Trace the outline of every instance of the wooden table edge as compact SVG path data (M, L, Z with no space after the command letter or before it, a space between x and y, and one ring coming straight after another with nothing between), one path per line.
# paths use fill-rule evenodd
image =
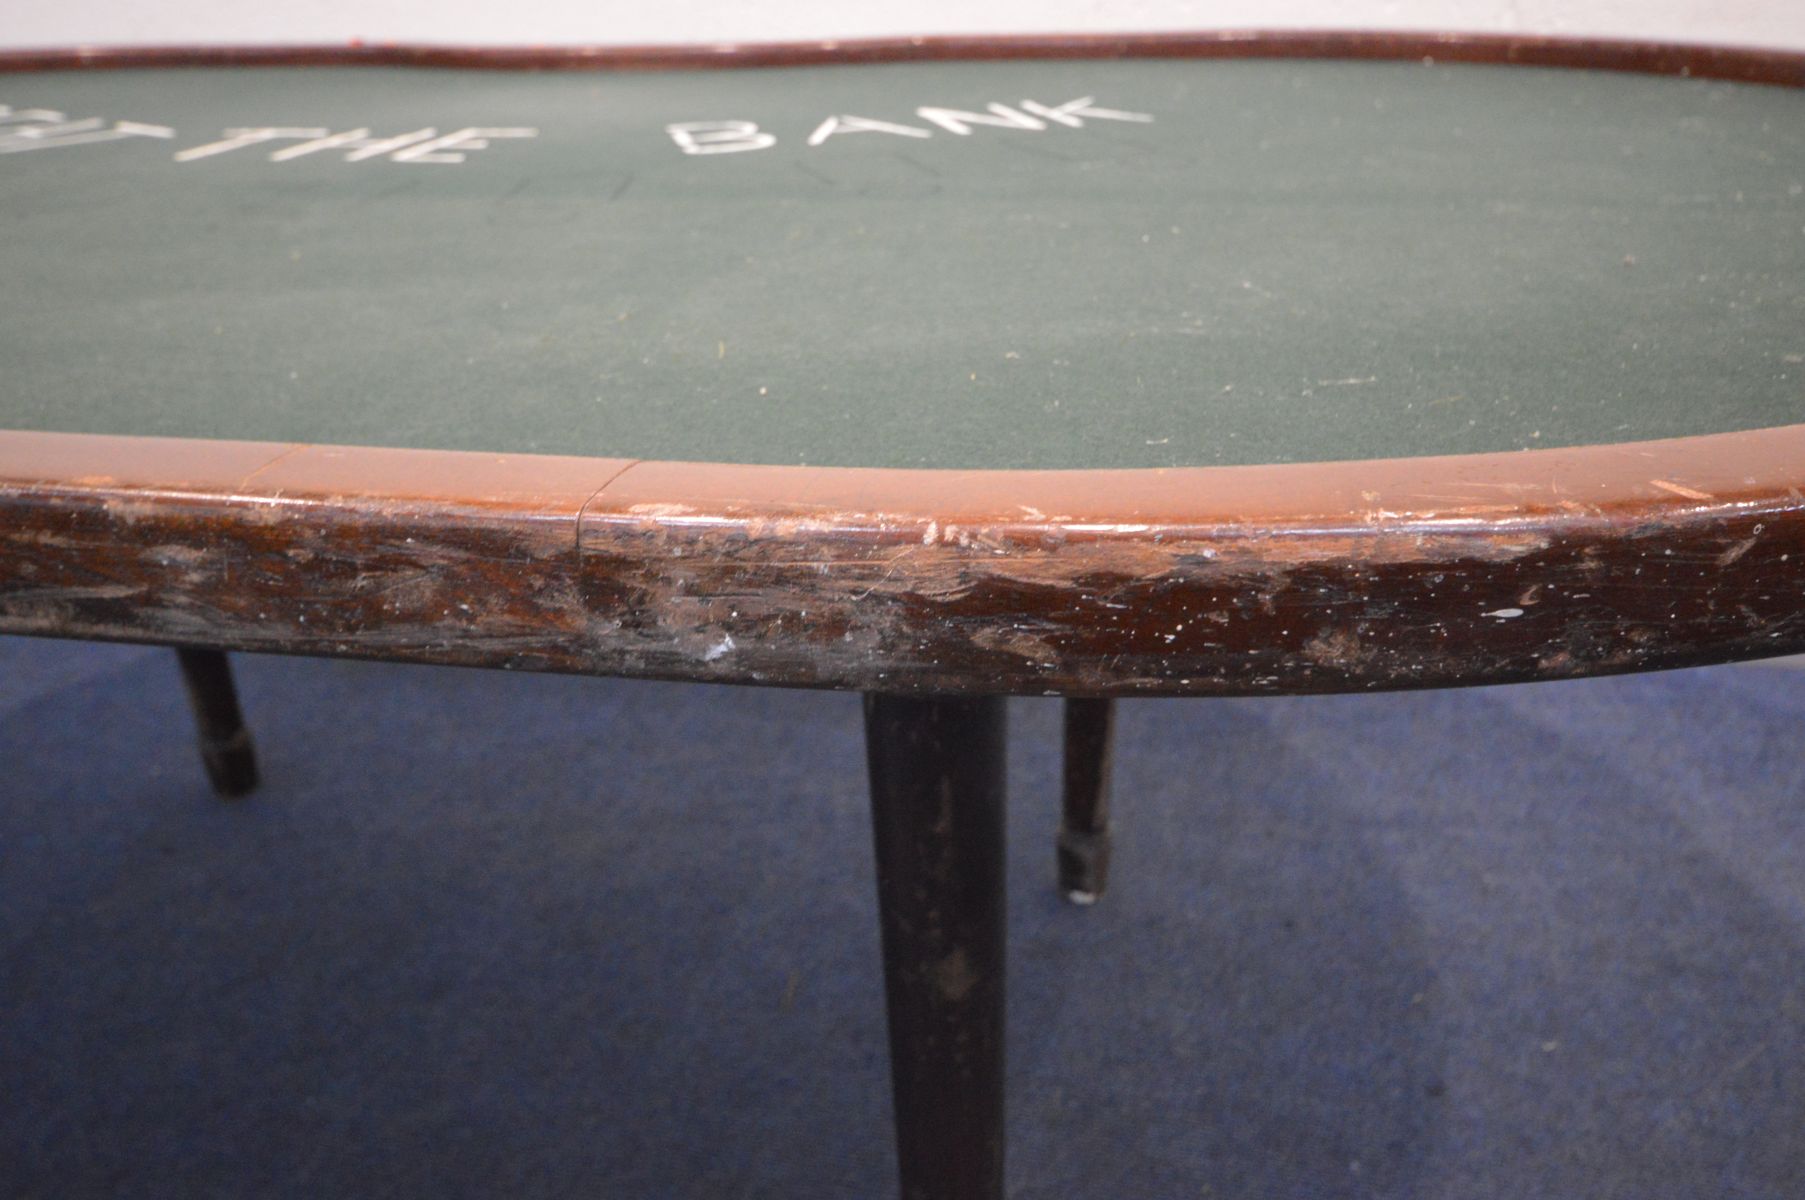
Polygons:
M322 45L215 45L46 47L0 51L0 72L170 67L259 66L394 66L513 70L659 70L838 65L957 60L1185 58L1324 58L1433 61L1615 70L1805 87L1805 53L1774 48L1606 38L1396 30L1221 30L907 37L783 42L617 46L468 46L354 41Z
M0 431L0 631L710 681L939 693L1230 694L1356 690L1552 678L1757 657L1805 650L1798 580L1805 557L1805 425L1659 441L1447 457L1254 466L1082 471L907 470L734 465Z

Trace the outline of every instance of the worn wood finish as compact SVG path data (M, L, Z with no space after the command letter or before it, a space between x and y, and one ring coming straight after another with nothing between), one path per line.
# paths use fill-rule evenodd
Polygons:
M574 668L571 652L584 631L577 589L576 529L582 505L626 463L618 461L21 433L0 434L0 629L4 632L501 667Z
M1112 847L1110 827L1110 795L1114 753L1115 707L1114 700L1073 698L1064 703L1062 819L1056 846L1059 886L1068 899L1081 906L1095 903L1107 889Z
M1128 472L898 472L643 464L625 473L586 508L581 532L585 598L612 669L646 674L922 692L1041 692L1073 695L1286 693L1497 682L1682 665L1805 648L1805 615L1796 601L1804 525L1805 426L1668 442L1438 459Z
M1794 86L1805 84L1805 58L1793 52L1756 48L1651 43L1611 39L1401 31L1244 30L1090 34L878 38L843 41L715 45L560 47L469 47L355 42L312 46L94 47L0 51L0 72L190 66L399 66L510 70L658 70L866 64L942 60L1189 58L1336 58L1486 63L1628 71Z
M565 671L900 692L1214 695L1337 691L1514 681L1698 664L1805 650L1805 610L1797 601L1805 548L1805 425L1673 441L1436 459L1123 472L954 472L748 467L7 433L0 436L0 632Z
M998 698L918 698L870 695L865 706L877 879L888 1007L897 1147L903 1200L999 1200L1003 1194L1005 709Z
M177 658L194 713L201 756L212 787L222 797L233 798L248 794L259 782L252 739L242 715L227 656L221 651L200 648L178 647Z

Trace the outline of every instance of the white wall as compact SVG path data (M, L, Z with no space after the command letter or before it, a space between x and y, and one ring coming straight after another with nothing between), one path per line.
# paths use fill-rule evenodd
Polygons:
M286 0L280 3L225 3L203 0L6 0L11 11L0 24L0 45L13 47L124 44L324 42L364 40L473 44L614 44L828 39L902 34L1341 27L1581 34L1805 48L1805 0L1266 0L926 0L859 7L844 0L660 0L656 3L625 4L575 0Z

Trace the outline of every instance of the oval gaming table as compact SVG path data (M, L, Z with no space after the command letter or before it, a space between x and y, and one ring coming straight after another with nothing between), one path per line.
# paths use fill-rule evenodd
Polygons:
M1001 1195L1002 695L1055 693L1095 707L1117 696L1291 693L1532 680L1749 658L1805 648L1805 59L1777 53L1599 43L1379 35L1198 36L603 51L324 49L13 53L0 97L0 632L177 645L218 738L235 724L221 650L248 650L865 691L903 1189L909 1197Z

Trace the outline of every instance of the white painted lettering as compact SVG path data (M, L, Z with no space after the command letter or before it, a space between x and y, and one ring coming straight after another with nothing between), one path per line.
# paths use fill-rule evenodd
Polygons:
M1154 121L1152 115L1094 107L1094 97L1087 96L1053 107L1049 107L1032 100L1024 100L1020 107L1036 115L1072 128L1082 128L1084 118L1144 123Z
M686 155L697 155L731 153L765 149L777 143L774 135L760 131L755 123L742 120L726 120L678 123L666 125L666 132Z
M890 134L915 138L928 138L932 136L930 131L914 127L849 115L835 115L828 118L806 139L809 146L819 146L836 134L865 132Z
M539 130L531 128L488 128L470 127L417 144L391 155L391 162L461 163L466 160L465 151L488 149L490 139L529 138L537 137Z
M0 105L0 125L26 123L53 123L65 121L67 117L61 112L44 109L28 109L16 111L5 105Z
M113 128L110 132L123 137L135 136L167 139L175 137L175 131L169 127L126 121L116 121Z
M972 126L980 125L1034 131L1046 130L1045 123L1014 108L994 102L987 105L988 113L980 113L934 107L921 107L916 110L919 117L940 126L955 135L968 136L972 131Z
M271 162L289 161L306 155L336 148L352 148L366 144L371 131L367 128L358 128L350 131L319 137L271 152L268 157Z
M171 138L176 136L171 128L118 120L108 129L100 117L56 124L28 125L0 136L0 154L96 143L135 137Z
M345 162L357 162L385 155L391 155L410 146L438 137L436 128L429 127L391 137L363 141L359 148L345 155Z
M99 117L72 121L64 120L56 122L35 123L10 131L0 140L0 144L22 150L50 144L50 140L100 130L105 123Z
M324 137L330 132L326 129L310 128L255 127L251 128L229 128L223 131L225 136L222 140L178 152L174 156L175 161L186 163L274 140L297 138L308 139Z

